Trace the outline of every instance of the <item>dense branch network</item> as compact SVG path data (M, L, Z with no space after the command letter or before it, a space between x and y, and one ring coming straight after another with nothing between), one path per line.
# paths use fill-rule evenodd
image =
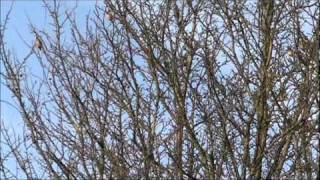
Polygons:
M311 179L319 177L319 96L319 38L319 1L279 1L273 0L251 1L237 1L221 0L215 1L197 0L171 1L124 0L105 2L96 6L92 14L88 15L85 26L79 25L74 9L61 12L61 1L43 2L54 23L53 32L46 32L30 25L35 38L29 54L21 61L6 46L4 32L8 20L2 25L0 42L3 85L13 93L12 106L18 110L24 125L23 133L12 135L13 130L1 123L1 178L30 178L105 179L150 178L205 179L257 179L286 178ZM11 161L17 162L18 173L9 165ZM30 65L38 67L36 72L29 72ZM64 32L62 28L70 26L70 32Z

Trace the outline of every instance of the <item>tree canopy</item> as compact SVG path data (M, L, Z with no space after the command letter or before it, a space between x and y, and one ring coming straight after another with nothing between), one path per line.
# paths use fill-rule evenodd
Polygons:
M1 24L0 44L3 85L10 89L14 97L12 105L17 108L26 128L20 136L9 136L11 130L1 123L1 145L0 178L21 178L86 179L149 179L153 178L200 179L309 179L320 178L320 131L320 105L319 12L319 0L231 0L118 0L106 0L88 14L85 27L78 25L77 15L73 9L61 11L61 1L42 1L53 22L52 32L47 32L30 24L31 32L36 36L30 47L30 54L20 60L6 45L5 28L9 21L5 19ZM27 69L30 61L37 62L40 75L36 76ZM17 162L16 169L9 166L11 160Z

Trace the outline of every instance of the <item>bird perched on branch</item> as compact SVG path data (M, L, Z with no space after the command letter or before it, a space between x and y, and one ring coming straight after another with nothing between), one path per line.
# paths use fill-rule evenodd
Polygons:
M36 37L35 47L39 49L40 50L42 50L43 46L42 42L39 36L37 34Z
M114 12L110 10L109 12L106 12L106 18L110 21L114 21L115 17L115 16Z

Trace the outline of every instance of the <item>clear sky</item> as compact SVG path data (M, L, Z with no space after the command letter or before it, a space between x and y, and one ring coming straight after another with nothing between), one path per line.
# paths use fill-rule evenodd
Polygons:
M30 23L36 26L37 29L51 32L52 27L49 24L51 20L48 13L45 9L42 0L0 0L1 24L2 24L8 11L13 2L13 7L4 37L6 43L6 47L18 57L18 58L23 59L30 51L26 43L32 45L35 38L30 29ZM3 121L6 127L11 130L14 129L17 134L21 133L22 123L18 110L9 105L8 102L15 105L11 92L5 87L3 78L1 76L1 87L0 91L1 103L0 111L1 113L1 121ZM62 8L72 8L77 4L76 15L79 25L85 22L85 15L94 10L94 7L97 3L102 4L103 1L91 0L59 0L63 4ZM35 56L31 56L27 61L36 61ZM34 72L32 73L37 73L36 71L37 67L31 67ZM12 164L13 168L16 163L14 161L9 163ZM3 64L1 64L1 72L3 72ZM2 146L2 150L5 151L4 146ZM46 2L52 3L51 0Z

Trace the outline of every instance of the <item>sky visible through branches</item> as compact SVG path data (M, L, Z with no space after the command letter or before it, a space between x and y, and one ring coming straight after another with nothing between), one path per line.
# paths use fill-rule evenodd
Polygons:
M34 24L38 29L49 30L51 28L49 24L52 20L49 16L41 0L18 0L14 1L8 0L0 1L1 13L1 23L3 22L10 8L12 8L8 26L5 35L7 47L13 48L11 50L16 53L17 58L25 58L30 52L30 46L32 46L35 41L35 37L31 30L30 23ZM25 127L22 121L19 111L14 103L14 99L12 94L4 84L3 86L4 80L1 75L1 88L0 92L1 97L0 114L1 120L7 128L15 130L16 135L21 135L21 133ZM86 17L88 13L93 10L96 4L102 4L102 1L88 0L68 0L63 2L63 6L67 9L76 8L77 19L80 25L85 26ZM28 61L30 70L36 76L41 74L38 64L32 55ZM11 168L15 169L17 165L14 159L9 161ZM2 150L5 151L6 146L1 146ZM1 72L3 72L4 68L1 63ZM9 131L11 136L14 136L13 131ZM68 28L66 28L66 34L68 34Z
M78 0L1 1L1 35L0 39L1 59L1 147L0 178L100 179L150 179L154 178L185 179L311 179L320 178L320 114L319 110L320 64L319 52L320 37L319 0L183 0L179 1L167 0Z

